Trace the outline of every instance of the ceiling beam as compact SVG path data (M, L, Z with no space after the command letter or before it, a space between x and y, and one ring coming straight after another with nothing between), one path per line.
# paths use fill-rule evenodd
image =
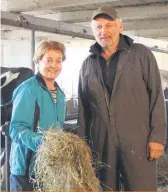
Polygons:
M158 39L168 39L168 28L163 28L165 29L150 29L132 30L122 32L125 33L123 34L129 35L141 37L151 38Z
M140 30L155 29L161 29L168 28L168 18L164 19L154 19L146 20L148 19L144 20L138 20L126 22L124 22L124 30L128 31L129 30Z
M162 4L164 3L156 3L158 4L148 5L144 5L128 7L120 7L116 8L121 18L126 21L129 20L137 19L156 18L163 18L168 17L168 3ZM74 11L59 13L55 13L54 9L53 12L51 9L50 14L45 13L47 12L41 13L39 13L40 14L42 14L38 16L47 18L49 19L54 18L54 20L68 22L70 23L84 22L90 21L91 16L93 12L93 10ZM33 12L29 14L38 14L38 13L39 12Z
M164 3L160 3L144 5L128 7L122 7L117 9L121 18L125 20L139 19L154 18L163 18L168 17L168 1L166 4L166 2Z
M36 17L28 15L22 14L17 14L9 12L2 11L1 14L1 23L2 25L6 25L18 27L28 29L33 29L33 30L46 32L58 34L67 35L69 36L82 38L89 39L93 39L92 31L91 31L90 27L85 27L80 25L70 24L63 22L41 18Z
M76 37L74 38L75 37L59 34L45 32L37 31L36 30L35 35L36 42L44 40L54 40L52 39L58 40L65 43L65 42L74 41L82 41L80 42L87 41L93 41L91 40ZM21 28L17 28L19 29L3 30L1 32L1 39L6 40L30 40L30 30L25 29ZM4 25L2 25L2 28L4 28Z

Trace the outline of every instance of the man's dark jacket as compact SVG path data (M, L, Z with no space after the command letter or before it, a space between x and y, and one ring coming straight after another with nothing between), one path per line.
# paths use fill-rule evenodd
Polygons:
M103 161L103 154L109 152L110 147L115 145L129 152L133 151L142 156L147 156L147 144L149 141L165 144L165 112L163 96L159 71L156 61L151 51L143 45L135 43L128 37L124 36L128 46L120 52L116 72L112 94L110 99L103 82L102 72L99 60L98 55L94 54L89 55L84 62L80 71L79 82L79 122L80 126L77 131L80 136L86 138L91 148L99 154L100 161ZM110 161L109 157L106 163L107 165ZM105 148L105 142L107 143Z

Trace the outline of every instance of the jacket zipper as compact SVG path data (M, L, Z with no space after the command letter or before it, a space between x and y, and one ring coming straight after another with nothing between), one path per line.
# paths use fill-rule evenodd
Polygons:
M102 78L103 78L102 75L101 76L99 69L98 71L98 77L100 74L101 79L100 77L100 79L102 86L104 94L107 107L109 116L110 116L110 107L108 99L107 92L106 88L104 84L104 80ZM97 58L97 62L99 62L98 57Z
M106 105L107 103L108 113L110 117L110 108L108 98L106 90L104 96L105 94Z

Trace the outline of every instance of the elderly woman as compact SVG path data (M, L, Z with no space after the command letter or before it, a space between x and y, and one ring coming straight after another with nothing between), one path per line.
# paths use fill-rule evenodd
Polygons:
M62 63L65 59L65 49L64 45L58 42L54 41L43 41L39 46L36 51L33 59L35 64L36 64L39 72L33 77L29 79L24 82L14 91L13 98L13 106L12 117L10 127L10 135L12 142L10 157L10 191L29 191L33 190L33 185L30 183L29 178L34 175L33 171L34 159L34 155L42 141L41 133L51 127L53 128L62 127L65 117L65 96L55 80L59 75L61 71L62 67ZM38 107L39 109L38 113L35 112ZM38 120L38 123L35 122Z

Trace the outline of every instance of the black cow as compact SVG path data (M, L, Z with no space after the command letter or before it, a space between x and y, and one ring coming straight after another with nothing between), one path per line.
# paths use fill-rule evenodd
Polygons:
M35 74L34 73L31 69L27 68L20 67L18 68L13 68L1 67L1 77L0 75L1 85L0 89L1 93L1 125L2 127L5 123L6 122L10 121L12 112L12 96L13 92L17 86L21 84L22 82L31 77ZM5 148L5 139L1 131L1 149Z

